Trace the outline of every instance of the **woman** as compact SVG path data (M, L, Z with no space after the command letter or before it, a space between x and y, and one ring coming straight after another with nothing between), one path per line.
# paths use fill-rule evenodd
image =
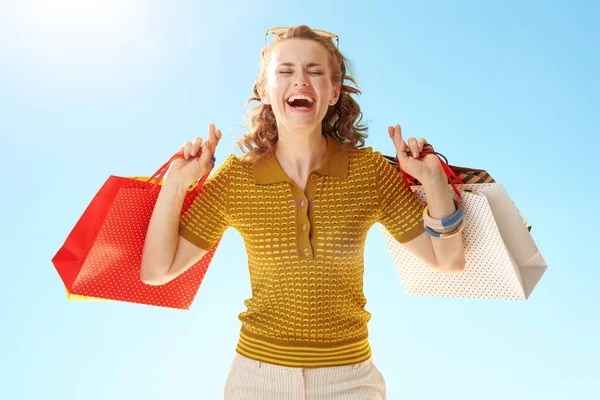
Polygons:
M182 146L183 157L171 165L150 221L143 256L141 279L148 284L161 285L175 278L200 259L216 242L228 227L233 227L243 236L248 256L253 297L245 301L248 311L239 315L242 326L234 360L225 387L225 399L385 399L385 381L373 362L367 329L370 314L364 308L366 301L362 289L364 241L371 226L378 221L417 257L433 268L446 273L460 272L464 267L464 248L459 226L441 236L425 228L422 206L402 183L401 175L377 152L364 148L365 128L360 125L360 108L351 96L360 92L344 83L355 81L346 74L347 62L328 36L304 26L282 31L263 52L259 78L254 88L254 100L261 102L250 117L250 131L237 143L248 150L239 158L231 154L208 179L189 211L179 218L186 188L210 170L212 158L222 133L210 124L207 141L197 138ZM402 169L424 184L428 205L427 222L458 214L437 156L418 157L427 141L423 139L403 141L400 126L388 128Z

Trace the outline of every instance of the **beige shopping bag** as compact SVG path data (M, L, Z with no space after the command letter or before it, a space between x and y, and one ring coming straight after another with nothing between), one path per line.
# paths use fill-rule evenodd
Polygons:
M546 270L547 266L531 236L529 226L501 184L497 183L481 183L479 184L456 184L463 198L459 201L465 213L465 227L463 233L466 256L466 267L464 271L456 274L442 274L430 268L411 254L389 234L385 227L381 226L386 243L407 295L515 300L526 300ZM410 187L424 205L425 194L421 185Z

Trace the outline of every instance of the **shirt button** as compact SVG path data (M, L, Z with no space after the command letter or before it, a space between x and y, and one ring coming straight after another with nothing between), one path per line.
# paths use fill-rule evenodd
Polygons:
M302 200L300 204L302 208L306 207L307 203L305 200Z
M309 225L308 224L304 224L302 227L303 231L307 231L309 229Z
M306 256L310 255L310 249L306 248L303 250L304 255Z
M315 182L318 180L318 176L315 174L314 173L311 177L311 179L314 183Z

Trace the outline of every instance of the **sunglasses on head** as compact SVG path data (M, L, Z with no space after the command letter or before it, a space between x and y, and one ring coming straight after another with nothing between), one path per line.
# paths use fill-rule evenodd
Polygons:
M268 35L271 34L278 36L286 33L286 32L293 27L274 27L266 31L265 38L265 50L266 48ZM331 39L335 39L337 43L336 48L339 49L339 36L333 33L326 31L318 29L310 29L315 33L321 36Z

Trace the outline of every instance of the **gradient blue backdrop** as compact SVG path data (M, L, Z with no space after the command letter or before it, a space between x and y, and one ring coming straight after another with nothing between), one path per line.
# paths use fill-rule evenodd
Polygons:
M533 228L532 234L550 268L527 302L408 297L404 292L377 224L367 238L365 288L372 319L369 326L376 363L386 377L390 399L590 399L600 392L598 218L599 80L599 6L593 2L504 1L366 2L332 1L262 2L77 0L0 1L0 124L2 169L1 267L0 397L4 399L116 399L220 399L240 328L237 317L250 293L247 259L240 234L228 229L190 312L119 303L69 302L50 260L108 175L146 175L155 171L184 142L205 133L212 121L225 133L216 154L219 163L230 153L240 154L232 142L244 132L244 102L250 97L265 30L271 26L305 24L339 33L341 51L353 61L362 94L358 99L370 128L369 146L390 155L394 150L385 127L399 122L407 136L425 137L454 164L485 168L503 184Z

